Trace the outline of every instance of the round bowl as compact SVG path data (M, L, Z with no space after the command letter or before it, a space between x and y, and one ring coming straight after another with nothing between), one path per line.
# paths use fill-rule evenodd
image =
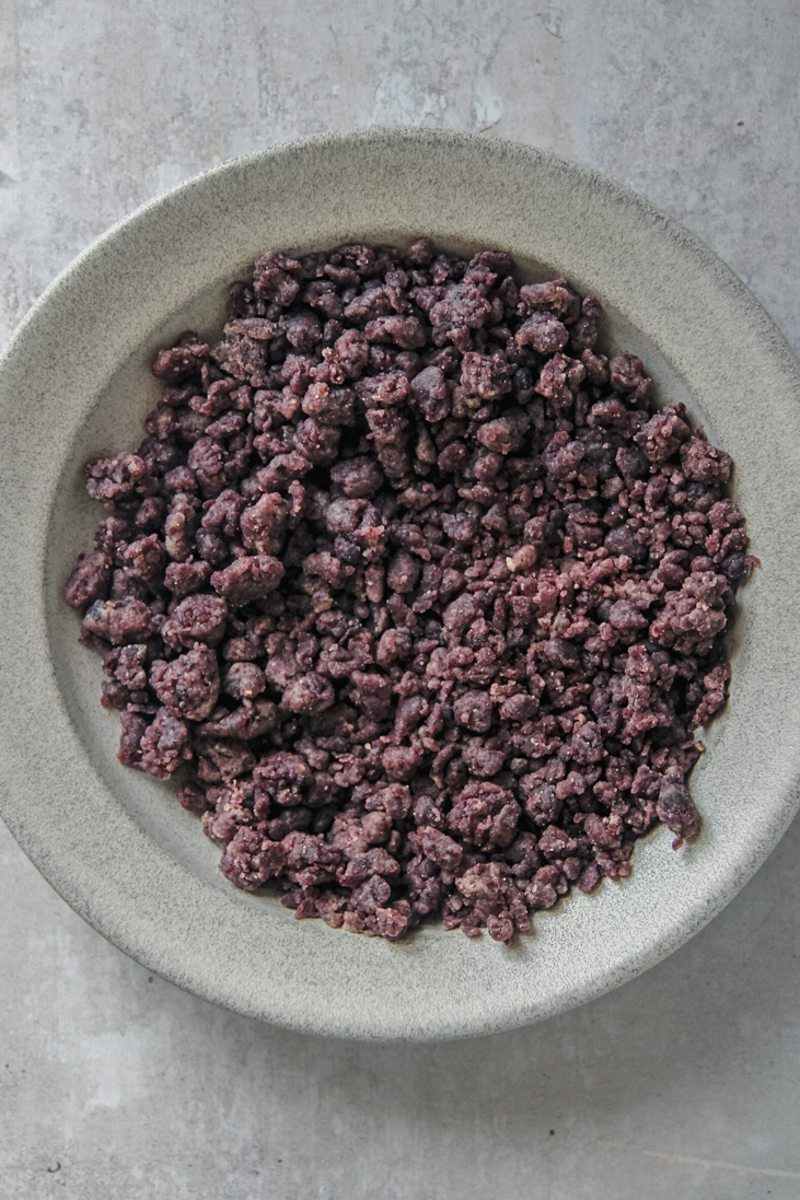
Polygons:
M583 168L530 148L475 137L415 130L374 130L287 145L223 166L158 199L107 233L59 276L22 323L1 365L3 570L0 580L4 624L1 812L27 854L69 904L124 952L178 985L238 1012L315 1033L377 1039L433 1039L487 1033L546 1017L610 990L658 961L694 934L735 895L777 842L797 808L800 643L795 614L800 496L800 374L786 343L750 293L708 249L631 192ZM60 600L65 577L99 515L82 490L85 458L133 446L157 388L148 368L155 350L187 327L212 335L221 328L226 285L266 248L322 249L353 238L405 242L422 232L450 250L493 245L510 250L530 278L559 273L600 297L606 309L605 345L638 352L652 371L662 400L681 401L737 463L735 491L763 567L740 595L730 701L691 780L705 829L697 843L675 854L663 828L638 844L632 879L564 900L512 948L430 926L400 945L333 931L319 921L298 922L275 901L235 891L217 871L218 854L170 789L117 763L118 720L98 705L99 668L95 656L77 644L78 620Z

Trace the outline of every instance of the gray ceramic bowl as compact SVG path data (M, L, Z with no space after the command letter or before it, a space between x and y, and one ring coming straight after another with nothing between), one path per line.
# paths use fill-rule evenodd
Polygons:
M800 457L800 376L784 340L745 287L701 244L630 192L586 170L534 150L474 137L395 129L332 137L274 149L204 175L146 207L101 238L50 287L20 328L0 368L3 515L2 812L18 840L47 879L82 916L125 952L178 985L234 1010L301 1030L368 1038L443 1038L508 1028L556 1013L617 986L677 948L727 903L772 849L797 808L800 643L796 618ZM536 919L536 931L513 949L432 928L399 946L333 931L320 922L298 922L275 902L238 893L216 872L218 853L166 787L119 766L117 717L100 710L98 660L76 644L77 620L59 601L68 567L98 518L83 493L81 467L87 456L131 446L157 389L148 369L155 349L187 326L212 333L221 325L225 286L264 248L320 249L354 237L403 241L423 231L447 248L507 247L531 276L556 270L600 296L608 314L606 341L642 355L665 398L682 401L737 463L736 491L763 567L741 595L731 701L692 780L706 824L698 844L675 854L663 829L638 845L632 879L571 898Z

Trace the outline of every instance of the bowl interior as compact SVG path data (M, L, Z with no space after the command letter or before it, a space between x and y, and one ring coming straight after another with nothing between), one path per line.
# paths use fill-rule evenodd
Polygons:
M772 846L794 812L797 749L792 597L797 506L783 484L798 468L797 372L780 338L751 297L708 252L637 199L583 170L531 151L466 138L378 131L273 151L201 178L141 213L99 242L46 296L16 340L0 376L5 402L40 404L34 415L17 415L9 444L7 487L18 477L31 501L20 517L36 552L23 562L20 538L13 539L17 615L24 589L35 588L43 603L10 658L8 687L35 673L51 711L47 730L23 732L24 704L16 717L10 761L29 762L33 753L59 789L39 787L34 803L15 772L6 803L7 817L33 858L73 905L125 950L176 982L229 1007L300 1028L369 1037L436 1037L478 1032L543 1017L620 983L685 940L730 898ZM511 949L431 927L399 946L331 931L320 922L298 922L275 901L237 892L217 873L218 852L175 799L174 789L119 766L117 717L99 707L100 662L76 643L78 620L61 603L61 590L77 552L88 543L101 511L83 492L82 464L90 456L135 447L158 388L148 369L155 351L188 327L212 338L222 327L226 287L265 249L319 250L353 238L403 244L422 232L455 251L493 245L512 251L523 279L563 274L601 299L606 310L605 345L639 353L655 378L660 402L680 400L737 463L735 489L763 567L740 595L731 704L705 738L709 750L691 777L705 829L697 844L675 855L663 829L638 843L632 879L568 899L537 918L535 932ZM24 461L33 423L47 454L32 467ZM759 379L758 422L751 385Z

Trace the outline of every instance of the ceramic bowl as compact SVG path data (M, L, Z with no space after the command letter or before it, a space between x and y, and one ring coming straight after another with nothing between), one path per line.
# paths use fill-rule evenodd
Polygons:
M708 249L631 192L583 168L532 149L482 138L411 130L374 130L277 147L205 174L150 204L97 241L44 294L19 329L0 367L2 415L2 775L0 812L36 866L72 907L125 953L180 986L231 1009L299 1030L372 1039L435 1039L490 1032L541 1019L606 992L657 962L696 932L735 895L774 846L796 810L800 720L796 602L800 460L800 375L784 339L748 291ZM298 922L275 901L238 892L217 873L218 852L176 800L172 790L117 763L118 718L99 707L99 660L77 644L78 621L59 598L71 564L99 517L82 490L82 465L88 456L132 447L157 390L148 368L155 350L187 327L212 335L221 328L226 285L266 248L322 249L353 238L404 242L423 232L450 250L494 245L511 251L527 277L561 274L600 297L607 313L605 344L642 355L664 400L681 401L737 463L735 490L762 567L740 595L730 702L691 781L705 829L697 843L675 854L663 828L638 844L632 879L571 897L535 919L535 932L511 948L431 926L400 945L333 931L319 921Z

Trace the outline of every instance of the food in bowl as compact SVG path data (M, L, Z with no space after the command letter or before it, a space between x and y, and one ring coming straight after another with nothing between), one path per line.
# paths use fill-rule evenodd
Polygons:
M244 890L274 889L298 917L319 916L333 926L397 939L428 918L507 942L574 885L585 891L630 873L633 842L660 821L674 831L676 848L700 828L686 780L702 748L693 734L724 705L730 673L724 645L737 588L752 570L744 518L727 493L732 460L708 441L680 403L654 409L652 382L638 357L600 352L601 305L560 279L519 284L509 254L485 249L465 262L420 238L407 251L356 244L312 255L266 254L231 291L225 335L214 347L192 332L158 354L152 368L164 387L139 450L89 462L86 489L107 509L91 551L81 557L66 588L66 601L83 612L82 639L103 655L103 703L122 712L121 760L160 779L183 775L180 799L222 848L223 874Z

